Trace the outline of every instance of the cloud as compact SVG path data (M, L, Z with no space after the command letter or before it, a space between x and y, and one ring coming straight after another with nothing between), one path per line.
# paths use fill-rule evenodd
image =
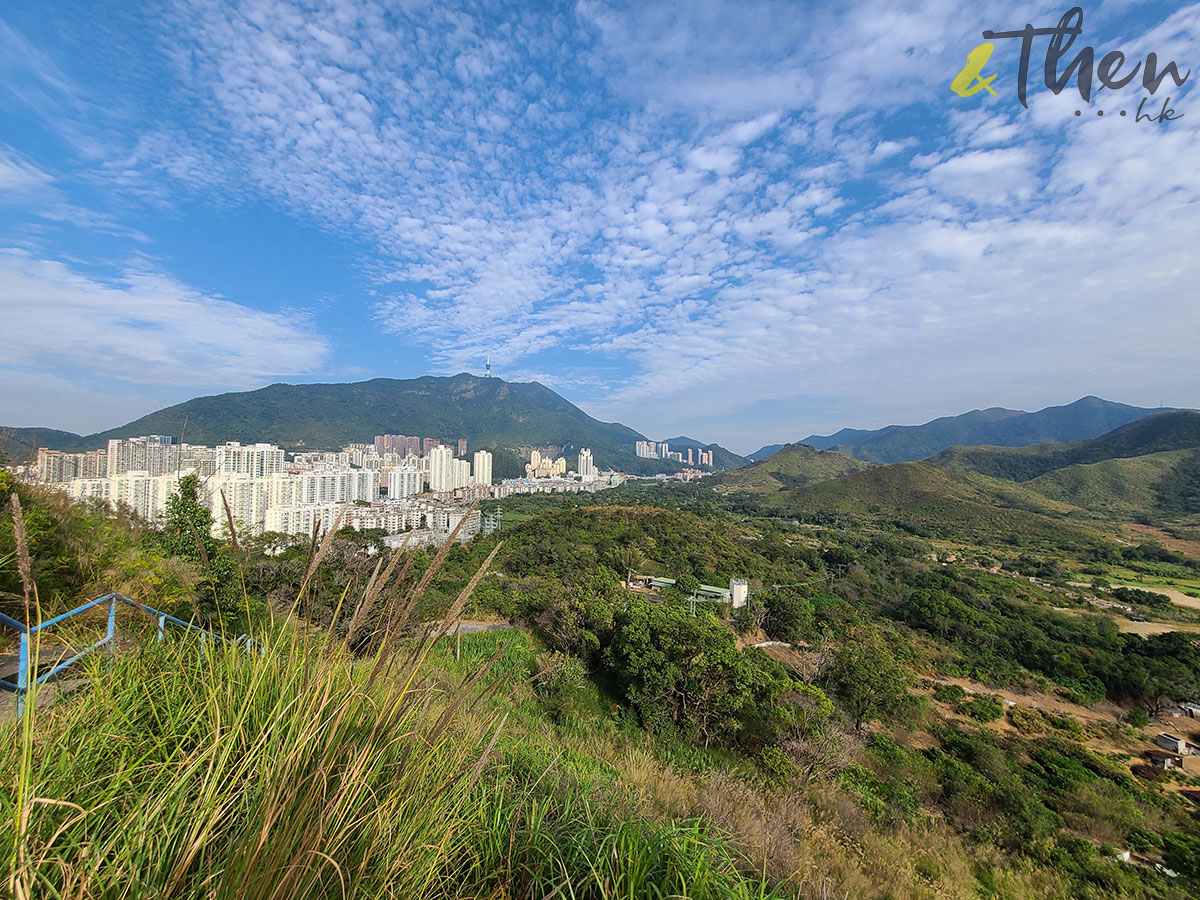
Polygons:
M1184 338L1200 324L1188 291L1200 273L1190 251L1200 233L1200 169L1191 163L1200 115L1154 128L1114 116L1073 116L1080 99L1036 89L1027 112L1012 98L1013 47L997 51L1005 97L956 98L947 86L982 30L1058 19L1044 3L865 2L846 7L747 0L703 0L685 5L582 2L545 10L516 4L497 11L437 4L196 0L171 6L154 25L176 82L163 88L187 114L146 126L102 163L97 175L147 196L179 189L277 207L363 242L366 272L376 285L374 322L401 345L424 349L434 369L457 372L490 353L499 371L562 372L589 409L660 435L704 420L715 436L742 446L849 423L815 421L803 407L950 411L995 403L1030 407L1084 393L1149 393L1200 380L1200 369ZM1193 3L1166 16L1143 5L1104 3L1086 20L1098 43L1200 60L1200 7ZM137 272L83 293L164 294L172 322L194 294ZM206 324L195 326L220 371L255 370L252 348ZM280 337L284 369L311 371L324 346L301 328ZM750 432L740 423L721 428L750 397L779 405ZM244 311L263 329L285 327L268 315ZM162 348L145 352L147 368L161 367ZM116 323L121 341L130 342L138 329ZM42 282L70 280L47 269ZM224 362L221 340L235 341Z
M0 251L0 312L6 327L5 367L50 369L86 380L91 374L118 382L157 386L184 386L200 389L256 387L264 378L301 375L321 368L330 350L324 338L310 332L302 321L245 307L228 300L202 294L148 267L134 265L112 279L89 275L56 260L36 258L20 250Z

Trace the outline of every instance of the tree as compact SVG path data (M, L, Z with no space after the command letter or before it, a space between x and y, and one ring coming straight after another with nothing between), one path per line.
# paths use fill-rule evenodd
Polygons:
M693 618L686 608L635 599L615 616L612 638L603 661L645 726L658 733L674 733L705 744L730 738L742 728L744 718L753 714L756 707L770 703L786 682L776 664L764 656L753 661L737 649L733 635L707 613Z
M903 710L911 700L907 689L911 681L911 673L895 656L888 641L883 634L876 630L861 627L853 630L835 654L828 676L830 689L842 700L841 706L853 720L856 730L861 730L864 723L876 718L893 716Z
M190 561L199 571L192 611L196 618L208 626L224 628L232 625L239 612L239 601L243 599L237 561L225 544L212 536L213 518L209 508L201 502L199 477L193 473L181 478L176 492L168 499L162 529L147 535L148 540L169 555Z

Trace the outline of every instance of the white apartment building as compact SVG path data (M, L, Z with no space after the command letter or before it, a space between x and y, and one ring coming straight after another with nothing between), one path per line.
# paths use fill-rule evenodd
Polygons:
M325 469L302 473L291 476L296 482L294 500L296 504L344 503L348 501L372 501L379 498L380 471L372 469Z
M110 501L111 480L106 477L91 477L87 478L76 478L67 485L67 494L74 500L102 499L106 501Z
M452 464L453 488L454 490L470 486L471 482L471 465L466 459L453 459Z
M388 473L388 499L395 499L423 493L424 489L424 473L415 467L403 466L397 466L390 469Z
M126 439L109 440L105 456L105 475L111 477L137 471L154 476L179 471L183 445L173 442L172 438L159 435L153 435Z
M262 478L277 472L282 472L284 468L284 451L275 445L264 443L258 443L244 446L237 442L229 442L215 449L215 470L217 475L244 474Z
M432 448L428 454L429 466L429 483L431 492L439 492L453 490L455 478L453 448L439 445Z
M473 460L473 470L472 483L475 485L491 485L493 480L492 471L492 466L493 458L491 452L484 450L479 450L474 453Z
M222 493L229 506L229 511L234 520L235 527L239 534L246 533L257 534L263 532L267 509L270 504L273 479L259 478L245 474L229 474L212 477L206 485L215 534L224 534L228 533L228 523Z
M321 532L328 531L338 519L343 504L333 503L323 503L314 505L272 507L267 510L265 522L265 530L287 534L311 534L315 524Z
M597 474L597 470L593 460L592 453L589 448L584 448L580 450L578 458L578 473L581 478L585 480L591 480L595 478Z
M641 440L636 442L635 447L635 452L638 457L653 459L658 458L657 445L652 441Z

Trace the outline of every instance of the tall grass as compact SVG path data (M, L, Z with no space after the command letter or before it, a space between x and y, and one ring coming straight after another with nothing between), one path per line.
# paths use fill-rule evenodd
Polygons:
M737 860L711 830L698 824L654 823L631 816L588 782L544 759L532 767L511 742L496 749L503 720L488 698L513 681L500 651L448 679L431 653L456 620L492 556L462 591L440 622L413 628L406 621L432 576L428 571L412 591L402 591L412 556L401 566L402 550L372 576L353 612L347 640L338 642L286 616L262 640L264 653L176 634L159 643L150 627L132 650L89 660L89 688L41 710L31 694L21 721L0 726L21 750L0 757L0 851L6 864L4 891L16 900L39 898L359 898L564 897L606 900L641 897L765 897L763 885L738 873ZM327 548L315 540L302 594ZM377 648L364 659L350 650L365 644ZM374 637L365 634L368 616L377 622Z
M323 653L310 642L277 640L261 655L227 647L202 651L194 640L120 656L110 670L102 661L91 668L92 689L42 715L28 772L5 771L4 775L27 779L25 813L9 808L0 836L15 861L9 889L16 898L137 896L234 898L444 896L453 874L448 863L462 855L471 776L488 738L481 728L441 715L457 698L435 695L401 678L381 678L368 690L371 667L359 667L339 648Z

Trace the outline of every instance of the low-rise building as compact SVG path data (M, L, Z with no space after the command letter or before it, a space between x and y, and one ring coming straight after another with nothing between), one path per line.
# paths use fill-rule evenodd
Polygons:
M1165 732L1161 732L1156 737L1156 744L1160 747L1173 753L1183 756L1189 755L1191 751L1188 742L1183 738L1176 735Z

